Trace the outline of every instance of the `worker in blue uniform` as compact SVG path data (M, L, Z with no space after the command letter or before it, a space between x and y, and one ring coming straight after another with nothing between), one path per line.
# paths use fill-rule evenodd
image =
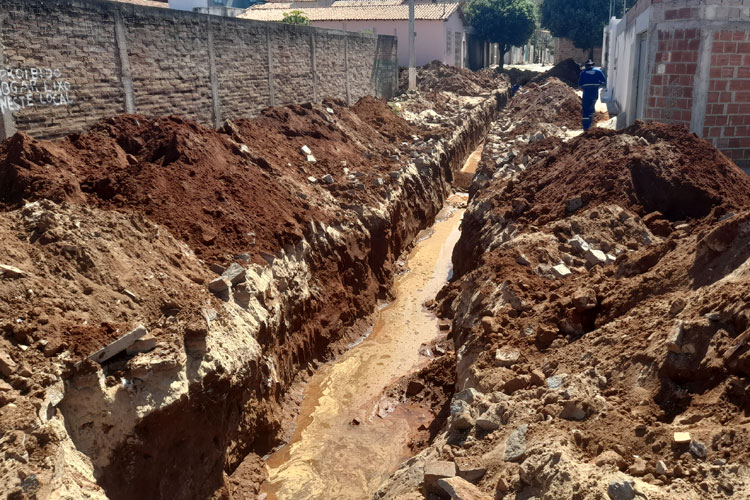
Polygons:
M599 96L599 88L606 86L607 82L606 77L600 68L594 67L594 62L590 59L585 62L585 67L580 74L578 84L583 90L582 105L582 125L584 131L588 130L593 124L595 109L595 104Z

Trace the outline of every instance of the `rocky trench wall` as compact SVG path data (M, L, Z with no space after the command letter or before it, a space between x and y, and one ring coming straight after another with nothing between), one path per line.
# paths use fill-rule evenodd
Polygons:
M250 453L262 456L279 443L281 399L301 370L309 370L312 362L329 359L365 331L369 316L390 291L393 262L409 247L418 232L431 224L449 192L452 173L486 135L499 104L505 103L505 92L496 94L468 112L451 137L432 142L432 150L415 155L399 172L386 201L379 206L344 207L356 214L348 225L335 227L311 221L302 241L267 257L268 266L251 265L246 272L252 296L246 309L228 300L220 310L204 308L205 321L188 326L183 349L168 358L145 354L113 383L112 374L90 364L66 382L61 408L68 438L54 467L56 477L74 479L55 481L54 493L115 498L228 498L226 479Z
M253 116L266 107L336 98L352 104L365 95L391 97L397 85L396 38L276 23L268 23L97 0L0 0L0 141L21 130L36 138L56 138L85 129L102 118L123 113L154 115L178 114L208 126L218 126L226 119Z

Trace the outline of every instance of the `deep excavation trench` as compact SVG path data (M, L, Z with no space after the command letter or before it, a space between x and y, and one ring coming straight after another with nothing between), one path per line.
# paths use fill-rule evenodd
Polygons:
M313 364L333 358L366 333L372 311L390 295L396 260L436 218L451 190L450 181L483 137L506 95L502 89L475 100L473 106L454 115L447 139L422 141L423 149L412 164L402 170L383 204L345 207L359 214L356 223L348 226L309 223L302 241L265 258L270 266L248 265L248 288L258 301L219 320L205 307L202 314L215 317L186 325L183 358L142 360L139 371L115 375L130 392L127 398L112 381L115 371L105 367L108 383L94 366L83 368L68 382L61 409L75 446L93 461L96 480L110 498L246 498L253 495L264 478L262 457L280 445L289 418L283 403L286 393ZM447 277L461 211L456 211L434 228L434 235L418 243L409 265L411 271L397 281L396 301L382 311L371 336L334 365L325 365L310 381L293 442L270 459L270 479L266 490L279 498L329 498L333 488L337 498L362 498L409 456L408 438L419 425L429 425L431 417L425 410L403 405L385 418L370 419L370 410L387 384L420 365L419 346L437 335L436 319L422 310L423 302L433 297ZM249 142L241 126L230 130L236 142ZM350 426L355 417L363 424Z
M435 339L439 335L438 319L422 305L433 298L449 277L451 270L451 253L459 235L459 225L464 210L447 207L427 234L420 238L406 261L407 271L394 282L395 299L377 314L372 332L369 336L333 363L323 366L309 381L294 435L291 442L268 459L269 479L264 489L271 499L359 499L371 496L381 481L411 454L407 444L419 426L429 427L433 417L427 410L415 405L399 405L383 395L385 389L394 380L406 375L426 361L419 351L420 346Z

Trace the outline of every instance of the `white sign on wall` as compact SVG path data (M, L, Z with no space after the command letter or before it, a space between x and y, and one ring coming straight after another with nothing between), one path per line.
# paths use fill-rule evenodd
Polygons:
M58 68L0 68L0 112L17 111L32 107L55 106L68 106L74 103L71 94L71 83L63 77L62 71Z

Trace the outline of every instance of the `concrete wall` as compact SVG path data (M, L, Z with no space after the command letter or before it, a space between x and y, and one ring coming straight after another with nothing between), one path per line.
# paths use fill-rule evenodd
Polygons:
M447 21L433 20L415 20L415 42L416 62L417 66L424 65L434 60L440 61L445 64L456 65L455 45L456 41L456 33L460 34L462 44L465 39L464 26L458 13L454 13ZM314 21L313 25L317 27L360 32L397 36L399 41L398 48L398 65L405 67L409 66L408 21L392 21L363 20L361 21ZM447 34L449 30L451 34L451 43L448 47ZM465 48L459 59L464 62L466 52Z
M394 37L351 33L275 23L266 23L94 0L0 0L0 139L20 130L40 138L50 138L85 129L101 118L125 112L153 115L178 114L212 127L227 119L251 116L267 106L334 98L352 102L365 95L391 96L396 88L396 41Z
M750 0L641 0L628 14L624 20L611 22L609 29L613 39L608 47L616 54L630 54L622 57L617 55L617 77L610 80L624 115L618 117L618 126L625 126L640 118L684 125L697 134L709 140L742 168L750 173L750 68ZM637 73L637 60L635 44L639 33L645 33L648 48L645 103L641 114L633 106L632 76Z

